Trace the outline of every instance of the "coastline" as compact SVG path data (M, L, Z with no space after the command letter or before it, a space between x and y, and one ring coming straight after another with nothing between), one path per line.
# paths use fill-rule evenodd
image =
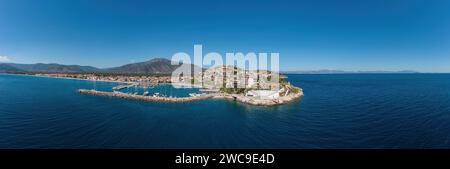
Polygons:
M81 80L95 82L101 82L114 83L131 84L135 84L135 82L127 82L119 81L105 80L101 80L85 79L78 78L66 77L62 77L50 76L34 75L28 75L31 76L37 77L54 78L58 79L75 80Z
M85 81L100 82L115 83L130 84L134 84L134 82L124 82L120 81L102 80L84 79L78 78L64 77L48 76L38 75L24 74L6 73L0 73L1 74L7 75L20 76L38 77L47 78L63 79L68 80L81 80Z
M139 100L149 102L160 102L179 103L197 101L209 99L224 99L238 102L250 105L261 106L271 106L287 104L304 96L303 90L299 88L299 93L290 93L287 95L272 99L265 99L253 97L246 96L242 94L230 94L221 92L215 93L206 94L197 96L183 97L160 97L146 96L126 93L120 92L110 92L85 89L79 89L77 93L99 96L103 96L119 98L124 99L135 100ZM138 82L129 82L109 80L102 80L88 79L68 77L54 76L42 75L16 74L4 73L10 75L16 75L36 77L53 78L57 79L76 80L81 80L95 82L102 82L133 85L140 83ZM202 86L189 84L180 83L174 84L182 88L188 87L189 88L202 88ZM175 85L172 83L161 82L156 85L166 84L170 84Z

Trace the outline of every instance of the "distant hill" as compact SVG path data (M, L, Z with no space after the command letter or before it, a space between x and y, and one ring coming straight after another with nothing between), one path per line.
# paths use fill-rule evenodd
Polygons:
M46 64L42 63L32 64L26 64L4 63L0 63L0 72L14 73L15 72L19 73L20 72L24 73L27 72L31 72L52 73L73 73L92 72L96 72L101 71L100 69L90 66L68 65L54 64L56 63Z
M303 71L282 71L282 73L289 74L373 74L392 73L406 73L404 74L411 73L421 73L419 72L410 70L396 71L351 71L335 70L331 70L323 69L325 70L321 70Z
M6 63L0 63L0 73L23 73L27 71L25 71L10 65Z
M171 65L171 61L167 59L161 58L157 58L148 61L136 63L128 64L122 66L105 69L106 72L115 73L159 73L163 74L172 73L175 69L179 67L178 65Z
M53 63L47 64L42 63L32 64L1 63L0 64L0 73L121 73L131 73L154 74L169 74L179 67L179 65L171 65L171 61L167 59L163 58L158 58L147 61L137 63L127 64L122 66L110 68L102 69L90 66L69 65L65 65Z
M90 66L70 65L65 65L53 63L47 64L43 63L31 64L1 63L0 64L0 73L96 73L113 73L126 74L130 73L147 74L169 74L179 67L179 65L172 65L170 59L160 58L156 58L148 61L129 64L117 67L102 69ZM280 73L291 74L348 74L367 73L365 74L374 73L420 73L418 72L409 70L399 71L354 71L332 70L325 70L303 71L283 71Z

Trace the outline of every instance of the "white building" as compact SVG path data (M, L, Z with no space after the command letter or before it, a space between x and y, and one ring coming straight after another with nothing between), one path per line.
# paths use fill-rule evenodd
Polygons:
M279 92L280 91L268 90L251 90L246 93L246 96L254 97L258 97L262 99L275 99L280 97Z
M250 88L254 86L255 84L255 80L251 77L249 77L247 81L247 88Z

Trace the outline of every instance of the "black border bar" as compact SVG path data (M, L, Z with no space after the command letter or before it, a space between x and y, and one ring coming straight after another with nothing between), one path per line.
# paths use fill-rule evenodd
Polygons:
M6 149L0 150L0 160L1 164L10 163L17 165L28 164L43 165L48 165L60 167L71 166L89 167L92 166L115 166L147 168L152 167L185 168L282 168L290 166L316 166L314 167L348 165L353 166L363 164L361 167L372 166L378 166L383 167L393 163L405 166L414 166L420 164L441 164L448 165L450 157L450 150L424 149L398 150L400 149L387 150L381 149L320 149L226 149L144 149L56 149ZM231 163L221 164L217 162L210 162L205 166L198 164L175 164L176 156L181 156L183 152L186 155L197 155L214 157L218 158L220 154L273 154L274 158L274 162L269 164L265 163Z

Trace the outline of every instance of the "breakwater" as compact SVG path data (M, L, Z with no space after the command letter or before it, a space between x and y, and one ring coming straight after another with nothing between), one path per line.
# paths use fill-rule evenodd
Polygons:
M275 99L264 99L234 94L215 93L196 95L188 97L174 97L154 96L150 96L133 94L116 91L112 92L98 91L97 90L79 89L78 92L82 94L86 94L91 95L109 97L114 97L124 99L134 100L138 100L150 102L158 102L179 103L190 102L209 99L213 98L216 99L223 99L232 100L252 105L265 106L272 106L277 105L286 104L303 96L303 92L302 89L299 93L293 94Z
M93 90L83 89L79 89L78 92L82 94L86 94L100 96L111 97L115 97L125 99L136 100L140 100L150 102L162 102L179 103L196 101L208 99L214 97L214 94L207 94L189 97L168 97L154 96L150 96L138 95L120 92L114 91L116 92L109 92Z

